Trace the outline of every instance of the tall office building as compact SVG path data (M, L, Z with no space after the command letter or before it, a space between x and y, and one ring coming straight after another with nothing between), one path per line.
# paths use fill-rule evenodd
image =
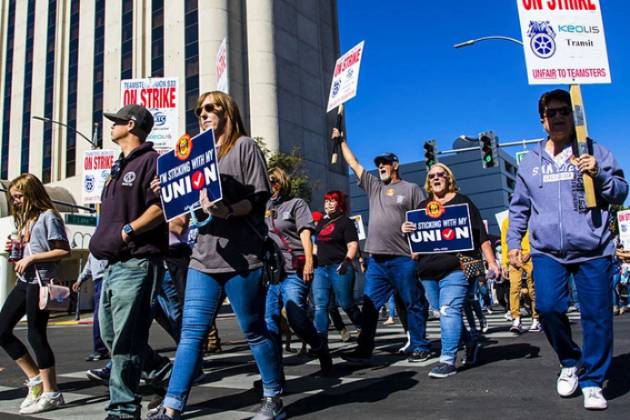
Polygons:
M326 140L337 116L324 113L334 64L339 52L336 0L330 0L1 0L0 7L0 179L10 179L23 172L32 172L47 183L66 187L80 203L83 152L91 145L71 130L33 118L42 116L66 124L91 138L96 124L105 149L114 147L109 138L110 123L103 119L103 111L116 111L121 105L120 83L123 78L177 77L179 81L179 108L180 130L196 134L198 130L194 110L199 93L216 88L216 55L222 40L227 39L230 92L239 104L252 137L262 137L271 150L289 152L297 145L305 156L305 168L312 178L315 199L327 188L348 189L345 164L329 165L331 142Z

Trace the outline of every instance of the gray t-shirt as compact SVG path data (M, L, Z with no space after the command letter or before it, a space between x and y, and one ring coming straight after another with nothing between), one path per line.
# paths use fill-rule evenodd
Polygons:
M418 185L402 180L395 183L385 184L378 178L364 170L358 184L367 194L369 202L369 213L368 234L365 247L366 252L372 254L399 256L410 256L410 250L406 238L401 231L401 225L406 219L406 211L417 209L421 201L425 199L426 195Z
M30 240L27 248L25 244L24 255L29 255L29 247L30 249L30 254L38 254L52 250L52 246L51 241L68 241L63 222L51 209L40 214L38 218L32 226L30 234ZM59 262L38 262L36 265L42 281L46 282L51 279L62 280L56 277L56 269ZM32 263L27 269L23 276L24 280L30 283L37 281L34 266Z
M232 217L225 219L215 217L205 226L199 229L199 233L192 252L190 267L196 270L206 273L230 273L254 269L262 266L261 256L262 252L262 239L253 232L253 227L264 236L266 232L264 220L264 209L262 208L253 211L245 217ZM270 193L270 188L264 156L253 139L246 137L241 137L227 155L219 161L219 170L221 178L223 199L227 204L232 204L252 196L258 193Z
M265 220L269 231L269 235L280 248L283 254L285 262L285 270L288 272L296 272L292 267L292 256L304 255L304 250L300 237L300 233L305 229L309 229L312 233L316 229L309 206L303 199L299 198L287 199L279 198L268 202ZM276 234L277 230L281 235Z

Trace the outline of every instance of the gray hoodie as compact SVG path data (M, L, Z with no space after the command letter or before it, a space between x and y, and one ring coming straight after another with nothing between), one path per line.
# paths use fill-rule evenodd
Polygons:
M585 205L582 177L577 167L568 160L559 165L543 150L546 140L541 142L520 162L515 189L510 203L507 241L509 249L520 249L522 238L529 226L531 249L532 254L543 254L551 257L562 263L575 263L604 256L613 256L615 249L609 227L610 215L608 209L610 204L623 204L628 192L628 184L623 177L623 172L611 152L597 143L592 143L592 153L598 163L598 172L594 179L598 208L587 209Z

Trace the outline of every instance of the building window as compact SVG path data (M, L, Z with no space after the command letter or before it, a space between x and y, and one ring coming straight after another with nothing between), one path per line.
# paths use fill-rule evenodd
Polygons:
M95 17L94 58L93 79L92 126L97 124L99 128L98 134L95 140L100 147L101 142L103 127L100 127L103 117L103 78L104 48L105 8L105 0L96 0L95 5Z
M131 79L133 75L132 67L133 63L133 0L123 0L122 15L121 57L121 79Z
M5 79L4 84L5 88L3 102L3 125L0 168L0 179L8 179L9 154L10 132L11 108L12 79L13 69L13 51L15 30L15 14L16 0L10 0L9 4L7 26L7 41L5 65Z
M68 125L76 129L77 125L77 96L78 70L80 15L80 0L71 0L70 30L69 51L68 95L67 97ZM65 176L70 177L76 175L76 141L77 135L75 131L71 130L66 130L66 163Z
M164 0L152 0L152 35L151 58L151 73L152 77L164 77L164 8L163 6Z
M23 110L22 121L21 144L21 152L20 169L21 173L29 172L30 133L31 113L32 70L33 64L33 44L35 21L35 0L29 0L28 4L26 41L25 48L24 82L23 95Z
M44 117L52 118L53 105L54 85L55 44L56 22L57 0L49 0L48 11L47 38L47 44L48 46L46 54L44 99ZM51 181L52 169L52 142L53 124L44 124L42 156L42 183L48 183Z
M198 44L198 4L197 0L186 0L185 5L185 52L186 74L185 80L186 98L186 109L185 113L186 119L186 132L191 134L198 132L198 121L194 112L199 93L199 67Z

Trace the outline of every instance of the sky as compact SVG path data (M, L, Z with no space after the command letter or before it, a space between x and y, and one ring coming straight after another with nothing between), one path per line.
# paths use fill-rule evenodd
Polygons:
M467 1L457 0L427 1L338 0L338 9L341 49L342 53L365 39L357 96L346 103L346 127L348 141L360 162L370 168L373 157L385 151L396 152L403 164L424 159L423 143L429 139L436 139L439 150L451 149L454 139L463 134L476 137L480 131L493 130L502 142L543 137L545 134L539 121L537 103L541 94L556 87L569 89L567 85L528 85L523 48L514 43L503 41L486 41L461 49L452 48L455 43L487 35L506 35L521 39L516 0L489 0ZM581 85L590 137L612 150L626 174L630 174L630 142L626 140L630 114L630 55L628 21L630 17L630 2L622 0L601 0L612 84ZM524 148L520 147L506 149L511 155Z

